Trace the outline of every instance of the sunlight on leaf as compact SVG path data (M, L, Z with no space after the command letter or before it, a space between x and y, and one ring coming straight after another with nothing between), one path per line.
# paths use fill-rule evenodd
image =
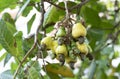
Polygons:
M46 65L46 68L47 72L51 72L57 74L59 74L65 77L74 77L74 75L71 69L65 66L61 66L60 64L50 64Z

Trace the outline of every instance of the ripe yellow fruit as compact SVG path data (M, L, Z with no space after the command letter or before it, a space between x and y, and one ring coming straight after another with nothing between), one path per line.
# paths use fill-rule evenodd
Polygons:
M80 51L80 52L85 54L86 55L87 55L89 50L88 51L88 47L86 43L80 44L78 43L80 42L76 42L77 47Z
M58 46L58 42L55 40L54 40L51 46L51 49L54 54L55 52L55 51Z
M65 55L63 56L67 56L67 54L68 54L66 46L63 44L64 45L59 45L56 49L56 55L61 54Z
M51 49L51 44L52 46L53 41L52 37L46 37L41 40L41 45L44 44L45 44L47 49Z
M86 36L87 32L85 27L80 23L77 23L73 25L72 30L72 36L75 38L77 38L81 36Z

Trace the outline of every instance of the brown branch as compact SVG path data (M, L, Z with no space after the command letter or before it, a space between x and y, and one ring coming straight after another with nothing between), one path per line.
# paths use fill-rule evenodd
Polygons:
M34 39L34 43L31 48L26 54L20 63L17 69L16 68L16 72L14 74L13 79L16 79L16 77L18 73L18 72L22 65L26 60L27 58L32 52L35 48L37 44L37 38L40 28L43 24L44 18L44 5L43 0L41 0L41 10L42 8L41 19L39 25L36 32L34 36L35 38Z
M44 0L44 1L49 3L49 4L53 5L58 8L64 10L65 10L65 8L55 4L52 2L48 0Z
M34 49L36 46L37 42L35 42L30 50L29 50L20 63L17 69L16 68L16 72L14 74L13 79L16 79L16 77L20 68L25 61L26 59L29 55L30 53L31 55L31 53Z

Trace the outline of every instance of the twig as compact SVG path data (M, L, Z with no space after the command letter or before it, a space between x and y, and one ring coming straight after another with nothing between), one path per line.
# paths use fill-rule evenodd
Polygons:
M43 67L46 73L47 73L46 67L45 66L45 62L43 54L43 52L40 52L41 55L43 60ZM41 49L40 45L38 44L37 43L38 49Z
M69 18L69 13L68 9L67 2L68 1L64 0L65 7L66 15L66 20L70 19Z
M20 63L17 69L16 68L16 72L14 74L13 79L15 79L17 75L19 70L22 65L26 60L26 59L31 53L34 49L36 47L37 41L35 39L36 43L35 41L33 45L31 48L24 57ZM37 37L34 38L37 39Z
M70 11L76 8L80 8L81 7L85 4L91 0L86 0L80 3L81 4L76 5L71 8L70 7Z
M14 74L13 79L15 79L18 73L18 72L22 65L26 60L26 59L32 52L35 48L37 44L37 38L40 28L43 24L44 18L44 5L43 0L41 0L41 7L42 11L41 15L41 19L38 27L34 37L36 37L34 39L34 43L31 48L26 54L24 57L16 70L16 72Z

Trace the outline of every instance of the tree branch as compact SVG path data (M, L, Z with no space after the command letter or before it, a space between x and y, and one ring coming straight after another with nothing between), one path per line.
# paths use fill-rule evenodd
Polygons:
M26 60L27 58L32 52L35 48L37 44L37 38L40 28L43 24L44 18L44 4L43 0L41 0L41 10L42 8L41 19L39 25L34 36L34 43L31 48L26 54L20 63L17 69L16 68L16 72L14 74L13 79L16 79L16 77L18 73L18 72L22 65Z
M50 3L50 4L55 6L56 7L60 9L65 10L65 8L55 4L52 2L48 0L43 0L46 2Z

